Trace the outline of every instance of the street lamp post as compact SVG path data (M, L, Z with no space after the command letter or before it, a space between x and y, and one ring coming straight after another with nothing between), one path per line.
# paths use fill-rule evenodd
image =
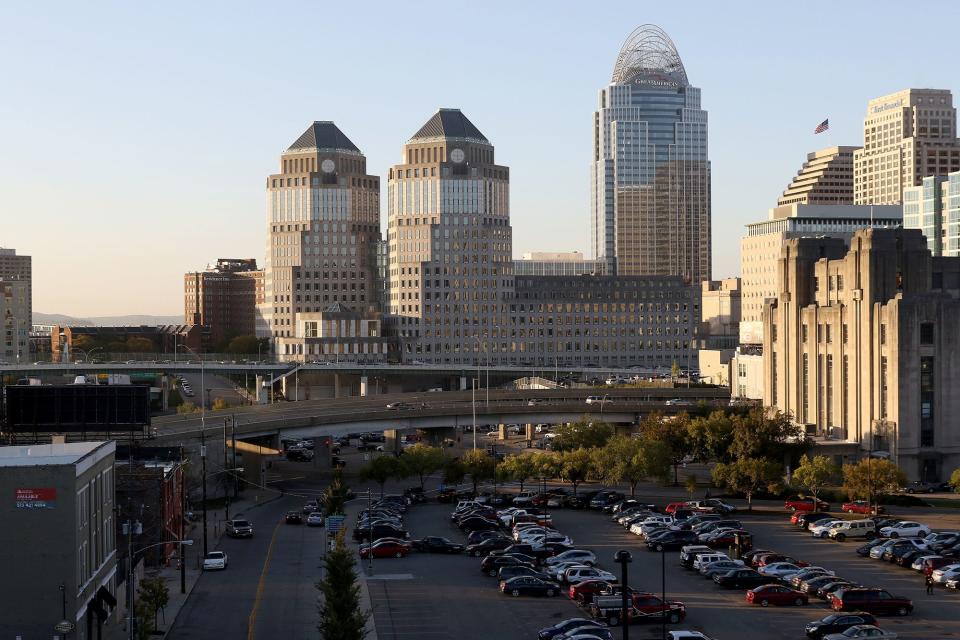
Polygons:
M74 348L74 351L78 351L84 353L84 362L89 363L91 362L90 355L98 350L103 350L103 347L94 347L88 351L80 348Z
M619 550L615 555L614 561L621 565L621 616L622 636L623 640L629 640L629 608L628 570L628 566L632 561L632 556L630 552L626 550Z
M475 450L477 446L476 437L477 437L476 432L477 427L476 414L476 392L478 380L474 378L472 386L472 408L473 424L472 428L473 432L473 449Z

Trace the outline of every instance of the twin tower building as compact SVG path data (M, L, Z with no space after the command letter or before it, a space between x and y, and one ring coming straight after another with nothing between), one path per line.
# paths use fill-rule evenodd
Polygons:
M587 365L668 367L689 362L699 313L699 282L710 277L710 167L707 158L707 123L697 88L690 87L681 61L668 37L656 27L642 26L629 36L619 55L611 83L600 92L600 105L594 116L594 153L591 167L593 272L569 276L515 276L510 221L509 168L497 163L494 146L460 109L440 109L404 144L401 162L387 171L387 238L382 241L380 221L381 177L369 173L363 153L333 122L314 122L281 156L280 171L267 179L267 236L264 302L258 308L258 334L271 337L278 357L304 361L415 361L439 364Z

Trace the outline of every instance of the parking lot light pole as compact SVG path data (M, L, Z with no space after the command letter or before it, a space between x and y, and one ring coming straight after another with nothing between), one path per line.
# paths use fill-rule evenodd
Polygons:
M667 608L666 594L665 563L666 552L665 545L661 550L661 565L662 591L661 595L663 611L662 609L662 627L661 632L662 640L667 640L667 635L666 626L668 613Z
M629 640L629 628L628 615L629 611L628 598L628 566L632 561L632 556L630 552L626 550L619 550L615 555L614 561L621 565L621 616L622 636L623 640Z
M472 405L473 427L472 425L473 433L473 448L475 451L477 447L476 436L477 438L476 431L477 427L476 414L476 391L478 383L478 379L474 379L472 387Z

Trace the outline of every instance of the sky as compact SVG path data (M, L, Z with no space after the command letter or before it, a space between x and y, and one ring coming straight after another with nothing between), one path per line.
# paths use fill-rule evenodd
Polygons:
M223 257L265 257L265 177L278 170L280 153L315 120L333 120L366 155L369 172L383 176L399 160L403 143L440 107L460 107L495 146L498 163L510 166L514 256L533 250L590 250L589 183L593 112L624 39L639 24L656 23L671 36L708 113L712 177L714 278L738 275L742 225L762 219L811 150L839 144L862 145L862 122L869 99L909 87L960 89L955 41L960 4L941 2L837 2L825 7L763 2L479 2L166 2L160 3L96 2L15 3L5 7L0 33L0 244L33 256L35 311L83 316L183 313L183 274ZM815 137L813 128L828 117L831 130Z

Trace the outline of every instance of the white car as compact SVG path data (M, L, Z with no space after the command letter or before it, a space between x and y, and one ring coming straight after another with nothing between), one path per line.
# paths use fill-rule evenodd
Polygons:
M894 632L879 628L873 625L865 624L861 624L850 627L841 633L831 634L824 636L824 640L855 640L859 639L880 640L897 640L898 634Z
M761 575L780 578L786 575L794 573L802 569L800 567L792 563L784 562L776 562L759 567L757 570Z
M897 541L893 539L890 539L870 549L869 556L872 559L878 559L882 557L887 548Z
M835 526L841 524L846 521L837 519L838 520L828 520L818 523L810 528L810 531L815 538L827 538L831 529Z
M928 536L931 532L929 526L913 521L903 521L890 526L884 527L880 530L880 536L893 538L902 537L921 537Z
M944 584L949 580L953 580L960 579L960 564L950 564L952 565L947 565L933 571L931 577L934 583L939 584Z
M563 575L562 581L573 585L586 580L603 580L609 582L617 582L616 576L611 572L594 567L582 566L584 567L572 567L566 570Z
M697 571L707 564L723 560L731 560L725 553L714 552L712 553L706 553L697 555L693 561L692 568Z
M572 561L591 566L597 563L596 555L592 552L587 550L572 549L551 557L546 558L545 565L549 566L565 562Z
M930 555L924 555L919 557L912 562L911 568L917 571L923 571L925 560L941 557L937 554Z
M558 582L563 578L567 570L580 567L585 568L589 568L588 566L576 561L568 561L566 562L561 562L544 568L544 572L554 580Z
M227 553L220 551L211 551L206 554L203 561L203 570L222 570L226 568L228 560Z
M668 640L710 640L712 639L699 631L683 630L668 631Z
M306 521L307 526L324 526L324 519L323 514L318 511L308 514Z

